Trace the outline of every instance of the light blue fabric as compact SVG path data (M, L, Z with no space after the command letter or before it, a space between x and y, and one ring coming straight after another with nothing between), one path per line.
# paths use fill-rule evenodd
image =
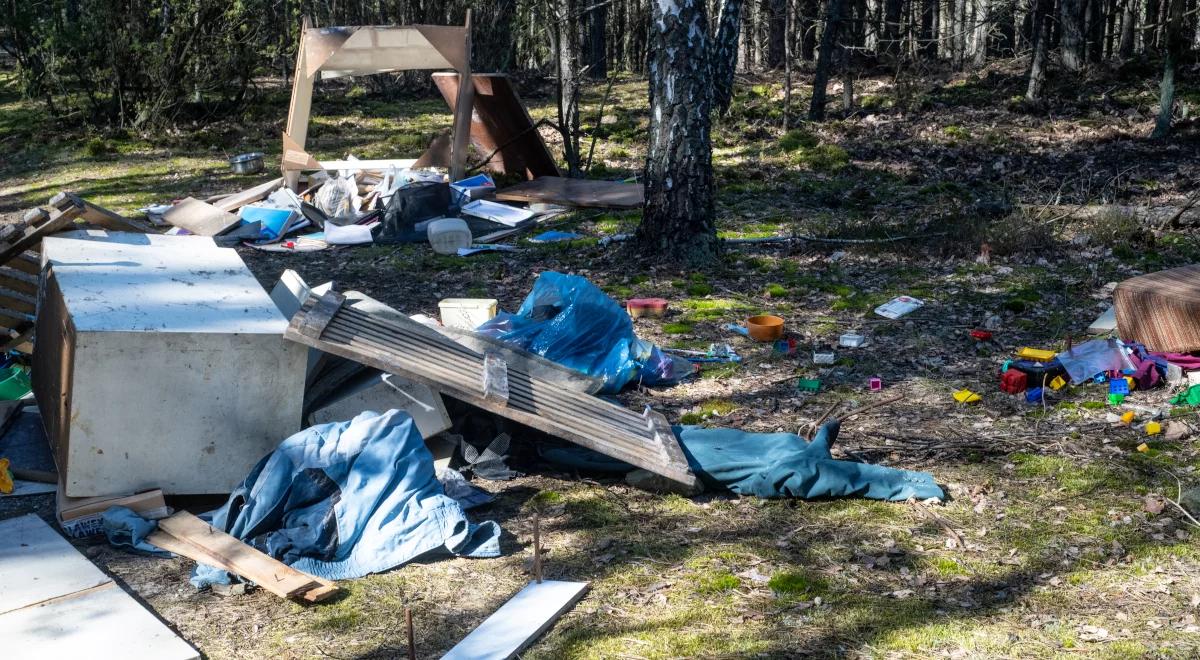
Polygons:
M500 527L492 520L476 525L468 521L460 505L445 494L435 475L433 460L409 415L392 409L386 413L364 412L350 421L313 426L284 440L276 450L262 460L221 508L212 513L212 525L302 571L328 579L346 579L389 570L430 552L475 557L498 557ZM198 587L229 581L223 570L198 565L191 582Z
M502 313L480 326L477 330L573 369L605 380L600 393L616 393L632 382L639 381L647 385L672 384L692 371L685 361L681 368L667 355L651 343L638 339L628 313L586 278L549 271L539 275L529 294L515 314Z
M823 425L811 443L791 433L748 433L733 429L711 429L694 426L676 426L674 431L694 472L709 488L724 488L739 494L766 498L787 497L813 498L857 496L874 499L900 501L910 499L945 498L945 494L930 474L875 465L833 459L830 450L840 428L837 421Z
M121 506L113 506L104 511L101 519L104 533L109 543L115 547L124 548L129 548L145 553L167 557L174 555L151 544L144 539L157 529L157 522L146 519L127 507Z

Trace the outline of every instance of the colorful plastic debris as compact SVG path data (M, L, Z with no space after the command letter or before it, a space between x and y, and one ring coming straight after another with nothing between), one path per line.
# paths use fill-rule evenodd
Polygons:
M962 390L955 392L953 396L957 402L964 404L974 403L980 401L982 396L968 389L962 389Z
M1122 394L1108 394L1108 404L1114 406L1122 404L1124 402L1126 395Z
M1149 452L1149 446L1145 443L1141 443L1136 448L1138 452L1145 453Z
M1060 375L1051 380L1050 387L1056 391L1061 389L1066 386L1067 383L1065 379Z
M1016 395L1024 392L1027 388L1027 375L1021 371L1015 370L1009 370L1001 375L1000 389L1007 393Z
M809 392L815 392L819 391L820 385L821 383L819 379L798 379L795 387L799 390Z
M1029 347L1024 347L1018 350L1016 354L1018 358L1031 360L1041 362L1048 362L1054 359L1056 355L1055 352L1041 349L1037 349Z
M1147 435L1152 436L1160 434L1162 431L1162 425L1158 422L1152 421L1145 424L1145 431Z
M1114 378L1109 381L1109 394L1127 395L1130 391L1130 383L1124 378Z
M1121 415L1120 419L1123 424L1127 425L1131 424L1135 420L1136 414L1132 411L1127 411Z
M873 392L881 391L883 388L882 378L878 377L870 377L868 380L869 389Z
M993 336L992 332L981 329L975 329L970 331L970 336L978 341L988 341L992 340Z
M1027 402L1033 404L1043 401L1045 389L1041 387L1036 387L1026 391L1025 396Z

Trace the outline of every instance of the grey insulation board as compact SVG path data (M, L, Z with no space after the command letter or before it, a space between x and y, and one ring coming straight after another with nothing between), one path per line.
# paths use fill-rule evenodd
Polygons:
M669 424L661 414L650 411L640 414L596 397L537 378L509 364L508 373L509 399L497 400L483 396L483 355L447 338L420 323L404 318L384 319L343 304L346 300L334 292L318 298L311 297L292 318L284 338L419 382L435 390L507 418L650 471L691 487L697 481Z
M547 630L586 593L589 583L545 580L541 582L532 582L515 595L445 655L441 660L505 660L512 658L543 634Z

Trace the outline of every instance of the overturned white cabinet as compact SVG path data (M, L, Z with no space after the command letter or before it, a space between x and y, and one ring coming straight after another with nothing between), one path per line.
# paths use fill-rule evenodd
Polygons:
M119 494L157 487L169 494L228 493L266 453L300 428L307 352L304 346L282 339L287 322L234 250L216 247L209 238L78 231L44 239L33 374L34 389L67 496L82 497Z

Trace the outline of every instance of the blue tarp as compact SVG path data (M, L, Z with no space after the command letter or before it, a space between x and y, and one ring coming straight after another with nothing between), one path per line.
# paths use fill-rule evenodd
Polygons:
M767 498L787 497L812 498L858 496L874 499L900 501L910 499L945 498L945 494L930 474L875 465L833 459L830 450L841 426L835 421L824 425L810 443L791 433L748 433L733 429L711 429L694 426L673 427L692 468L708 488L727 489L739 494Z
M549 271L539 275L529 294L515 314L503 313L480 326L477 330L573 369L605 380L600 393L616 393L630 383L639 381L648 385L675 383L678 379L675 361L652 344L637 338L630 318L626 311L586 278ZM690 367L684 365L682 373L690 373Z
M254 468L244 482L236 488L225 505L214 512L210 523L264 552L300 570L327 579L349 579L393 568L430 552L476 557L498 557L500 529L496 522L469 523L459 503L445 495L435 476L432 457L408 414L393 409L385 413L363 412L351 421L315 425L288 438ZM217 568L199 565L191 580L196 587L228 582L230 576Z

